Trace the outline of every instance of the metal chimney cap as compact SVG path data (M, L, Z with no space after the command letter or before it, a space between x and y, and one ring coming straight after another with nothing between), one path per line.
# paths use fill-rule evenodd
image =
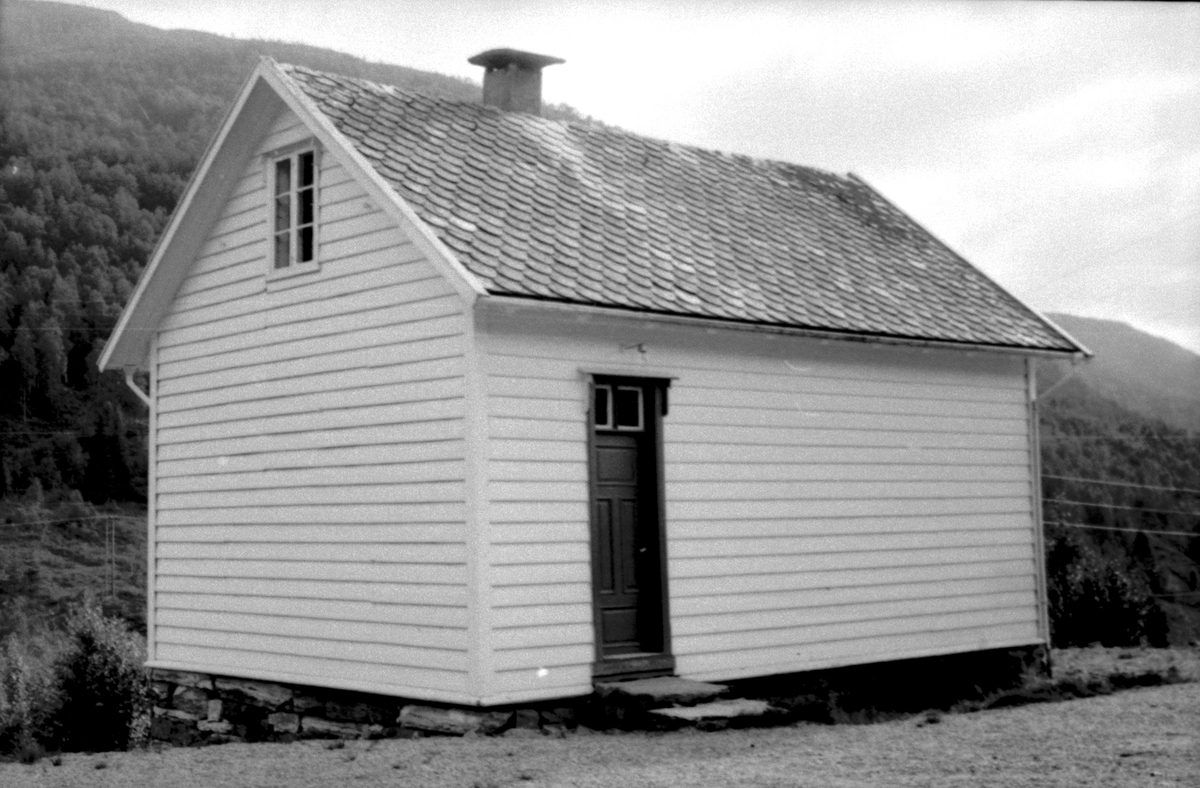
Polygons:
M539 70L546 66L565 63L565 59L507 48L498 48L485 51L468 59L470 64L484 67L489 70L506 68L510 65L514 64L523 69Z

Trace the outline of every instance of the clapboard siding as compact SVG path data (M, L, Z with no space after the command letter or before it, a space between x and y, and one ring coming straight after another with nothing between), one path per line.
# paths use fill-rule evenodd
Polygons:
M247 596L160 592L159 598L161 610L232 612L303 620L304 619L367 622L422 627L435 637L461 638L466 621L463 609L454 607L433 607L421 610L419 615L414 615L413 605L369 601L314 598L300 599L269 596Z
M734 641L721 644L723 648L697 648L696 655L688 660L695 675L709 676L723 674L765 675L826 667L1003 647L1035 642L1036 622L1032 619L973 626L970 621L978 617L973 614L955 622L941 616L892 623L886 622L870 627L859 625L853 634L826 626L805 630L803 639L779 645L757 644L753 647ZM740 668L750 662L754 668Z
M372 463L360 466L322 467L300 467L284 470L249 472L225 471L220 465L185 475L164 475L159 482L158 491L167 493L221 492L251 490L281 489L303 485L311 488L354 485L393 485L398 480L408 483L434 484L452 482L460 484L466 472L463 461L410 461L403 463ZM321 462L319 456L311 462Z
M647 377L672 377L663 435L672 639L680 675L717 679L1038 641L1037 605L1026 379L1017 358L955 351L920 351L593 320L588 324L533 315L492 313L487 342L491 596L496 689L506 697L540 697L550 690L585 692L595 654L592 631L585 372L648 367Z
M462 443L453 439L412 444L388 443L376 445L355 445L347 447L284 451L245 455L206 457L195 459L164 460L159 464L160 480L165 484L173 484L168 480L178 476L187 476L199 483L199 477L208 474L234 474L251 470L260 474L259 478L267 478L263 474L299 468L314 472L313 478L319 482L320 477L313 469L318 465L327 473L341 473L343 468L403 465L406 473L418 478L420 473L440 473L442 461L461 460L464 453Z
M261 435L225 440L206 440L202 437L195 442L162 446L162 457L165 461L206 457L218 458L251 454L285 454L297 450L332 449L376 445L420 444L431 441L450 441L462 443L461 419L453 418L441 421L407 422L334 430L316 430L289 434Z
M198 595L208 601L211 609L234 609L238 597L258 597L276 601L301 598L306 609L310 602L363 602L375 605L396 605L395 609L413 617L413 621L432 624L447 621L446 626L458 626L465 620L466 592L464 586L450 583L418 583L370 582L359 580L341 582L309 579L293 580L274 578L179 576L158 576L155 587L158 594L185 593Z
M420 647L422 651L409 658L410 663L430 667L439 667L442 652L450 652L449 657L461 659L461 653L466 651L466 633L462 628L409 625L392 621L383 622L336 619L321 619L285 614L238 613L229 611L186 610L174 608L165 600L159 609L159 626L218 632L258 633L296 638L317 639L407 647Z
M873 585L853 585L839 588L823 587L748 594L699 594L692 596L677 596L672 601L673 614L681 627L685 619L696 618L702 620L711 615L781 610L797 610L805 608L828 608L832 606L907 600L937 599L949 596L962 597L1008 593L1030 593L1034 587L1034 580L1026 574L1017 574L997 579L972 577L963 579Z
M274 651L265 653L244 645L244 641L214 644L195 638L184 640L177 637L178 630L172 630L158 647L157 658L163 663L185 665L226 675L245 675L319 686L331 676L337 678L336 684L375 692L390 691L396 694L435 700L446 698L448 694L466 700L466 672L456 668L440 670L402 666L390 661L393 655L361 654L348 650L339 653L335 648L319 655L299 654L287 639L273 639Z
M1019 512L1005 513L958 515L936 515L925 513L914 515L898 515L894 513L877 517L839 516L824 518L809 517L805 519L804 536L809 537L831 535L913 533L940 533L995 529L1020 529L1029 527L1028 514ZM727 526L720 520L677 520L672 520L672 538L679 541L720 539L727 538ZM746 540L794 536L794 527L790 519L766 519L742 522L738 538Z
M949 565L935 564L894 567L856 567L819 571L711 576L704 574L691 577L672 578L672 599L713 596L748 595L818 588L851 588L871 586L899 586L913 583L945 581L978 578L1008 578L1016 576L1033 576L1034 564L1031 558L1005 561L997 560Z
M233 675L270 673L313 684L353 680L401 694L461 696L469 668L464 403L466 317L454 289L331 154L320 157L319 271L284 277L268 276L269 210L262 155L253 157L186 276L160 331L157 362L156 527L154 566L156 659ZM260 144L260 154L312 136L286 111Z
M343 661L372 662L442 672L461 672L465 670L465 652L448 649L419 648L402 645L321 636L319 628L294 635L270 634L251 631L201 629L197 627L165 627L160 627L160 643L214 647L242 651L257 651L261 648L266 653L295 655Z

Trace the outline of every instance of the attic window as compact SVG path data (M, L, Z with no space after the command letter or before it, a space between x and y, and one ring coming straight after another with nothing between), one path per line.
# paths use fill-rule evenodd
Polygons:
M297 150L286 155L271 157L269 172L272 189L272 269L277 272L285 270L306 270L315 267L317 260L317 216L318 160L316 149L309 148Z

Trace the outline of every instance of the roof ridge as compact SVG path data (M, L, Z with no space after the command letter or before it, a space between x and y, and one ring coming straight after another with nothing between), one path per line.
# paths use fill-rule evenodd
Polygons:
M445 105L467 107L481 111L491 111L520 118L531 122L611 134L644 142L648 142L748 163L754 166L792 168L808 171L823 176L833 178L846 185L861 189L861 183L849 173L844 174L823 168L791 161L678 141L637 132L596 119L560 120L527 113L506 113L495 108L489 108L480 101L474 101L446 98L408 89L387 83L317 69L293 63L275 63L283 72L300 71L316 76L330 77L355 83L386 94L398 93L411 98L433 101Z

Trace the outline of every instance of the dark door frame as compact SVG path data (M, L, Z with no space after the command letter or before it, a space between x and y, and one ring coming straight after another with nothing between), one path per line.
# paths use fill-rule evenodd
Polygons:
M595 645L594 678L673 675L675 663L671 650L671 642L667 570L666 503L663 468L662 421L667 412L669 379L595 373L589 376L587 413L590 547L592 572L593 619ZM653 453L652 462L647 465L653 469L652 489L654 500L650 510L656 521L658 537L658 597L661 609L662 651L654 654L604 657L599 591L601 580L599 527L596 518L597 483L596 472L596 439L595 388L599 384L638 386L644 390L644 428L648 434L645 443Z

